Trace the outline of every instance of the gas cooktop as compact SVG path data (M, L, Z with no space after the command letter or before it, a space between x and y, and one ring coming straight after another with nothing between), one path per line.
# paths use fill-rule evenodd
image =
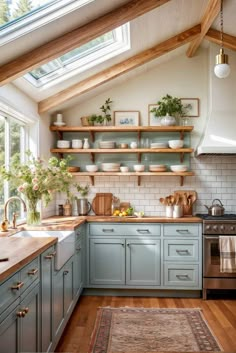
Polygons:
M236 221L236 214L225 214L222 216L211 216L207 214L196 214L196 216L203 219L204 220L208 220L217 221L215 222L220 221Z

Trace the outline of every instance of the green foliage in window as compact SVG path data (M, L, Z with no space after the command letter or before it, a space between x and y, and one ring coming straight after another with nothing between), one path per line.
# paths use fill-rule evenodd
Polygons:
M33 9L32 1L30 0L19 0L17 4L17 6L13 13L12 17L14 18L18 18L29 12Z
M2 25L8 22L9 20L9 11L8 4L6 0L0 0L0 25Z

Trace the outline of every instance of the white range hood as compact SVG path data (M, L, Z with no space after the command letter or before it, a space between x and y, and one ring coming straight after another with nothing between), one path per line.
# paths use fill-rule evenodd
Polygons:
M236 154L236 56L235 52L226 49L225 52L229 54L229 62L231 69L230 75L224 79L219 79L214 74L215 55L219 53L219 47L215 45L211 45L209 51L209 71L210 75L209 80L209 115L207 124L200 143L196 151L196 155L209 154Z

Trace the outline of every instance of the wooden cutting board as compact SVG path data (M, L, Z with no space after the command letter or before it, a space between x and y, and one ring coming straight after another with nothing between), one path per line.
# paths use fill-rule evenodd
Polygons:
M112 200L113 194L111 193L97 193L92 202L92 209L95 214L95 215L99 215L104 216L104 215L108 216L111 216L112 211L111 210Z

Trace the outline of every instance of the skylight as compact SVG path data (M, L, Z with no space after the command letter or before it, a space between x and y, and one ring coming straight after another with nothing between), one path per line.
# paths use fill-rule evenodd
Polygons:
M1 45L2 45L35 29L64 15L95 0L0 0L0 33Z
M40 67L33 70L23 77L36 87L41 87L51 82L55 84L70 77L75 74L82 72L123 52L130 49L130 44L129 23L124 25L113 30L75 49Z

